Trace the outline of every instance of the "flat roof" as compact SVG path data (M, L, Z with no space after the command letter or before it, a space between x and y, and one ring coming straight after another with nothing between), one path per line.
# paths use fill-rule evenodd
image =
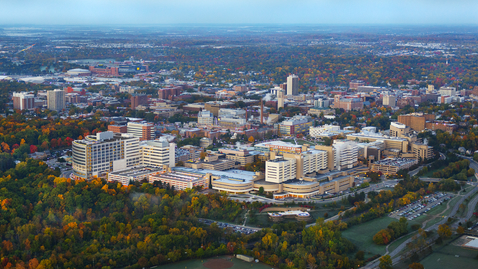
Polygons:
M171 170L177 171L195 173L204 174L210 173L215 176L219 176L222 178L218 180L226 183L247 183L253 180L254 176L255 176L255 172L245 171L236 169L232 169L223 171L212 170L206 169L197 169L182 167L175 167ZM230 181L228 178L234 179ZM242 181L235 181L240 180Z
M130 177L131 176L139 176L151 173L158 172L162 171L163 169L159 167L149 166L145 166L141 167L135 167L123 170L122 170L111 172L108 174L114 175Z

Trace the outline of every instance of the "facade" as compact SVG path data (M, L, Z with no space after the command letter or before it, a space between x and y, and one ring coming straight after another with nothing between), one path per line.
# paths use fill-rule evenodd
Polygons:
M65 108L65 94L64 90L56 89L52 91L47 91L47 103L48 109L57 111L61 110Z
M450 97L456 96L456 88L454 87L441 87L438 92L439 92L440 95L445 96L452 96Z
M314 101L314 107L319 108L329 108L330 106L330 100L325 98L319 98L319 99Z
M212 126L214 122L214 115L210 112L206 110L205 110L198 112L198 126Z
M111 131L115 133L127 133L127 126L125 125L108 125L108 131Z
M148 103L148 99L147 95L132 95L131 98L131 108L133 111L137 107L141 105L147 105Z
M394 107L396 106L396 102L397 100L396 96L390 95L384 95L383 98L383 106L387 106Z
M289 159L277 158L266 162L266 172L265 176L267 182L279 183L296 178L296 159Z
M420 159L424 160L427 159L431 159L435 156L434 155L433 147L429 146L428 145L424 143L415 142L411 144L411 149L413 154L416 159Z
M105 176L107 172L121 170L141 164L141 159L139 149L139 139L130 134L115 134L109 131L87 136L82 140L75 140L72 145L72 165L74 172L72 177L77 178L90 179L94 176Z
M351 141L366 142L383 141L386 149L395 149L402 152L408 152L409 142L406 138L388 136L376 133L352 133L354 134L350 134L346 135L346 138Z
M152 184L159 181L163 184L167 184L177 190L181 190L190 189L194 187L202 187L208 190L210 179L210 175L205 175L198 173L192 172L172 171L168 171L163 173L157 173L149 176L149 182Z
M365 85L364 81L360 80L353 80L351 81L350 81L349 85L349 89L354 90L358 90L358 87L365 86Z
M164 167L162 166L174 167L176 162L175 159L175 153L176 143L170 143L166 141L162 140L151 140L149 141L143 141L139 143L141 159L141 164L145 166L149 166Z
M294 116L294 117L288 120L284 121L279 124L279 130L281 135L287 135L287 136L306 133L312 125L313 121L311 117L309 116Z
M370 169L371 171L376 172L381 172L385 174L396 174L399 170L406 169L407 169L414 165L418 163L416 159L398 158L395 158L391 159L387 159L379 161L376 162L371 164Z
M127 132L134 135L134 136L139 138L141 140L139 141L150 140L154 140L155 138L155 128L153 124L144 122L128 122L127 125Z
M103 75L108 76L119 76L119 68L117 67L110 67L100 64L101 65L93 66L89 66L89 71L93 74Z
M299 85L299 77L295 75L291 75L287 77L287 95L298 95Z
M232 160L241 164L241 166L245 166L246 164L253 163L254 161L254 155L249 154L249 150L242 150L230 149L222 148L217 151L226 155L226 159Z
M401 115L398 116L398 122L410 127L413 130L419 132L423 131L426 127L426 122L428 121L435 120L435 115L432 114L414 113L413 114Z
M177 87L167 88L158 90L158 98L163 99L170 99L170 97L177 96L181 95L182 87Z
M410 127L409 127L404 124L397 122L392 122L390 125L390 136L393 137L404 137L409 135L410 133Z
M113 182L119 182L124 186L128 186L130 182L146 180L149 180L149 176L159 173L163 169L156 167L138 166L140 167L135 167L108 173L108 181Z
M340 170L353 168L357 164L358 160L358 147L355 142L349 141L344 141L334 140L333 147L334 151L334 155L335 169Z
M140 87L127 85L121 85L119 88L119 92L122 93L127 93L134 94L137 90L141 89Z
M284 108L284 90L280 89L278 89L277 94L277 101L278 99L277 106L278 111L280 108Z
M335 95L334 100L334 108L344 109L346 111L356 110L360 110L363 109L363 103L360 98L343 98L342 99L340 95Z
M16 109L23 110L27 109L31 109L35 107L35 99L34 94L33 94L26 92L14 92L13 95L13 108Z
M434 90L434 85L428 85L427 91L426 92L427 94L431 94L435 89Z

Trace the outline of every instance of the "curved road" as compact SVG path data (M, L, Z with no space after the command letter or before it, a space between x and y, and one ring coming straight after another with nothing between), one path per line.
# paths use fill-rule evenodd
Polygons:
M478 187L476 187L465 195L457 202L448 216L451 217L455 215L459 209L459 205L463 203L465 199L473 195L478 191ZM412 239L411 237L405 241L389 254L392 257L397 256L406 246ZM424 230L427 231L438 229L439 225L446 223L448 218L443 218L441 221ZM467 217L471 210L472 212L478 202L478 196L473 199L473 200L469 202L469 208ZM379 259L377 259L372 262L364 266L363 268L378 268L379 263ZM392 259L393 264L400 262L400 256Z

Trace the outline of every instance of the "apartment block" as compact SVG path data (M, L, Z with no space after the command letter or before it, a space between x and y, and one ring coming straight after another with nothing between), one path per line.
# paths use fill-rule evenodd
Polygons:
M48 109L57 111L61 110L65 108L65 94L64 90L56 89L51 91L47 91L47 103Z
M23 110L27 109L31 109L35 107L35 99L34 94L26 92L14 92L13 95L13 108L16 109Z
M134 136L139 138L141 140L139 141L150 140L154 140L155 138L155 128L153 124L152 123L140 122L128 122L127 125L127 132L134 135Z

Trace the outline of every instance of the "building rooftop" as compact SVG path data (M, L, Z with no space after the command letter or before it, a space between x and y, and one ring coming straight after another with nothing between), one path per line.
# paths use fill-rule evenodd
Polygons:
M397 166L401 166L410 163L415 163L416 161L415 159L401 158L389 158L391 159L386 159L375 162L375 164L384 165Z
M197 173L205 175L205 174L209 173L215 176L219 176L221 177L220 181L228 183L247 183L253 180L254 176L255 176L255 172L245 171L241 170L233 169L222 171L213 170L205 169L195 169L183 167L175 167L171 170L185 172Z
M139 176L151 173L158 172L162 171L163 169L158 167L150 166L142 166L138 167L135 167L117 171L111 172L108 174L112 175L127 176L125 177L135 176Z

